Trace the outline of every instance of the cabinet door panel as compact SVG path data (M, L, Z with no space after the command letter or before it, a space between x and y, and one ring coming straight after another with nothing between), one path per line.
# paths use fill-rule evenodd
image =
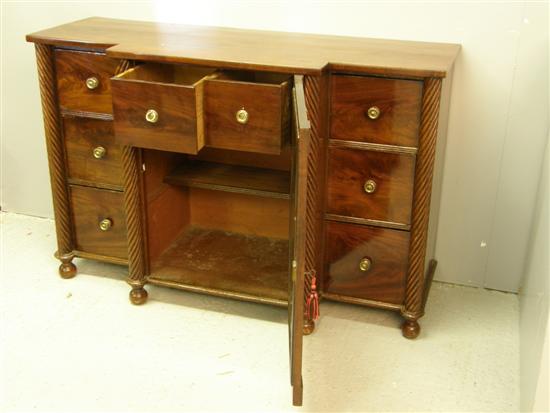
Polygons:
M305 104L302 80L302 76L295 76L293 95L294 118L293 116L294 130L293 161L291 191L290 247L291 255L289 289L289 342L291 377L291 382L293 390L293 404L301 407L303 394L302 375L302 355L304 312L304 276L305 270L306 226L307 176L308 171L307 164L307 159L309 147L310 129L305 110Z

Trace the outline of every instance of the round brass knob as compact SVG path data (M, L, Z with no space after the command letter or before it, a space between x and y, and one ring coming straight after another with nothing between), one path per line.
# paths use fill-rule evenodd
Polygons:
M99 226L100 230L104 231L108 231L112 226L113 224L111 219L107 218L104 219L99 222Z
M158 121L159 117L158 113L157 111L153 109L149 109L146 113L145 118L148 122L152 123L156 123Z
M99 146L93 149L93 154L94 158L98 159L102 159L106 154L106 152L107 152L105 148L101 146Z
M99 81L97 77L91 77L86 79L86 87L91 90L92 90L96 89L99 85Z
M248 121L249 116L247 111L243 108L236 112L236 121L242 124L246 124Z
M376 106L372 106L367 110L367 114L370 119L374 120L378 119L381 113L380 109Z
M368 179L364 184L364 191L369 194L374 193L376 189L376 185L377 186L375 181L371 179Z
M365 257L361 259L359 263L359 268L362 272L366 272L369 271L372 265L372 262L370 258L366 257Z

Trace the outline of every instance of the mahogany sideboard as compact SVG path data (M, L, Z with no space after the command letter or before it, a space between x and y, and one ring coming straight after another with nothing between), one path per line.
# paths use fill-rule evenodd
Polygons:
M127 265L131 303L142 304L147 300L146 283L288 307L291 372L294 405L302 404L302 335L312 333L320 298L398 311L403 317L402 332L406 338L416 338L436 265L434 251L452 70L460 45L174 25L98 18L90 18L28 35L27 40L35 43L54 206L60 276L71 279L76 273L74 256Z

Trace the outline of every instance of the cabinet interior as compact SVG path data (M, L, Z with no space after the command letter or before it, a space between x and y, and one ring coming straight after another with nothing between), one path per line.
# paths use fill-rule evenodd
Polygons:
M148 256L150 281L179 288L286 306L288 298L290 182L290 148L285 148L279 156L206 148L196 156L151 150L142 150L145 167L144 182L147 223Z

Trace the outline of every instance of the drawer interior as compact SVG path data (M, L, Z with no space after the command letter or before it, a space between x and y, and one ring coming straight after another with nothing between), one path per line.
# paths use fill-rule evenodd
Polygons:
M264 72L241 71L235 70L225 70L217 73L214 79L225 81L242 82L269 85L283 86L289 82L290 76L287 74Z
M195 86L204 78L213 74L216 70L212 68L206 68L197 66L179 65L175 65L152 63L146 63L129 69L114 78L128 80L187 86Z

